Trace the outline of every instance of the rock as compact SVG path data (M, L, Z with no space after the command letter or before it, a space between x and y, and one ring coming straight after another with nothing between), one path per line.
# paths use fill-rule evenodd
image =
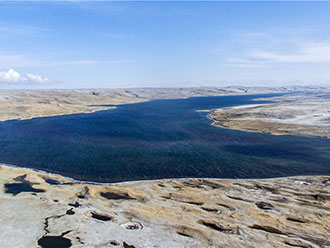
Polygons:
M274 208L272 204L265 202L259 202L255 203L258 208L266 210L269 210Z
M128 223L124 223L120 225L123 228L129 230L136 230L143 229L143 228L142 224L141 224L137 222L126 222Z
M257 180L195 179L145 181L105 185L79 183L70 179L55 175L24 169L0 165L0 183L2 190L0 194L0 247L34 247L38 246L45 247L53 242L68 247L127 247L144 248L148 247L171 248L229 247L250 247L263 248L265 243L270 247L286 247L295 246L316 248L329 246L328 234L330 219L329 211L330 207L330 188L323 183L329 177L319 176L306 176ZM41 192L22 191L18 194L12 194L6 191L5 184L28 182L36 188L45 190ZM310 185L297 184L296 181L310 182ZM51 179L48 183L44 178ZM56 181L61 183L49 184Z
M330 179L329 178L327 179L322 181L322 184L329 185L330 185Z

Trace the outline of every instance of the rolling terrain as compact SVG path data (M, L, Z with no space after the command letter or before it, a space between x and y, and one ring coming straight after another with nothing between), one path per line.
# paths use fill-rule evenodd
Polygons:
M325 248L330 246L329 234L330 230L330 175L284 177L268 179L173 179L140 181L115 184L97 184L78 181L58 175L0 164L0 171L0 231L0 247L121 247L125 248L170 247L229 247L284 247ZM303 90L299 88L245 88L229 87L225 89L213 88L173 89L89 90L25 91L0 91L0 104L1 120L21 120L48 116L87 113L113 108L120 104L142 102L154 99L183 98L194 96L267 93L285 93ZM323 89L307 88L305 92L286 95L270 99L275 103L212 110L209 117L215 120L214 125L236 129L277 134L290 134L329 137L329 116L328 93Z
M267 247L292 247L325 248L330 246L329 234L330 226L330 178L323 176L309 176L255 180L195 179L145 181L106 185L85 184L55 175L0 165L0 184L2 189L0 193L1 226L0 239L0 247L36 247L38 243L42 247L48 247L56 242L62 245L56 247L118 247L131 248L154 247L229 247Z
M241 106L230 108L217 109L212 111L209 117L214 120L213 125L234 129L248 131L253 131L281 135L297 135L312 136L330 138L330 89L325 89L321 91L315 91L284 95L279 97L269 98L268 99L276 102L271 104L259 104L247 106Z

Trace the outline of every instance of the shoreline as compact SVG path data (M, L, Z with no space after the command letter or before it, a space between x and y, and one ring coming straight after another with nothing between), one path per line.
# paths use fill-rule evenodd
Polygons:
M277 177L261 178L207 178L209 177L193 178L189 177L185 178L168 178L156 179L136 180L116 182L111 183L101 182L97 182L86 180L80 180L67 176L57 173L48 172L44 170L34 168L26 167L21 167L17 165L8 164L0 162L0 167L2 166L12 168L31 171L31 172L35 172L52 176L59 177L72 181L76 183L81 184L105 186L122 185L139 183L166 182L174 181L197 180L210 180L223 181L227 180L240 181L247 181L251 180L253 181L258 180L262 181L266 180L287 179L297 178L302 177L325 177L330 176L330 174L315 174L297 175L281 176Z
M209 119L213 121L211 125L215 127L222 128L230 130L234 130L239 131L253 133L258 133L270 135L281 136L291 136L304 137L315 138L326 139L330 139L329 135L306 134L294 131L273 131L265 131L261 130L264 128L256 129L251 129L248 124L246 127L237 127L233 125L227 125L229 126L219 123L215 118L210 115L212 115L212 111L211 110L208 116ZM262 124L259 125L271 125L275 126L277 125L281 126L281 123L273 122L264 122L260 121ZM254 121L258 121L256 120L250 120L251 124ZM296 124L292 124L290 125L294 125ZM296 126L299 127L299 125ZM244 106L246 105L241 105Z
M311 137L330 139L330 116L328 99L330 92L316 92L308 94L304 93L291 94L287 94L277 97L254 99L255 101L266 100L273 101L269 103L249 105L242 105L231 107L211 109L208 118L212 120L212 126L234 130L275 135L285 135Z
M65 239L73 247L121 247L144 248L154 247L165 248L174 248L227 247L229 243L233 247L250 247L263 248L266 243L270 247L290 247L295 246L316 248L329 246L330 242L328 238L330 202L330 176L300 176L281 178L255 179L179 179L142 181L114 184L83 184L57 175L4 165L0 165L0 199L1 247L37 247L38 241L51 237L59 241Z
M15 168L31 170L37 172L44 173L50 175L59 176L82 184L101 185L110 185L127 184L139 182L165 181L172 180L190 180L194 179L198 180L202 179L209 180L262 180L282 178L287 178L299 176L323 176L328 174L312 174L292 175L288 175L275 177L257 178L210 178L206 177L200 178L191 177L175 178L159 178L151 179L127 180L111 182L102 182L90 180L80 180L73 177L75 176L67 176L58 172L50 172L46 170L40 169L11 164L1 163L2 165ZM216 120L212 117L212 113L217 109L204 110L203 109L194 111L198 112L209 112L209 114L204 115L213 122L209 124L212 126L245 132L256 132L274 135L281 135L300 136L304 135L290 134L284 134L270 133L259 131L239 129L232 128L218 124ZM221 108L221 110L225 109L240 109L245 107L266 106L273 104L273 102L269 102L271 103L266 103L238 105L239 106ZM259 94L242 94L245 95L254 95L257 97L252 100L256 101L260 99ZM309 136L307 137L323 138L325 137ZM188 98L200 97L202 96L191 96ZM264 101L269 99L265 98L261 98ZM155 99L150 99L145 101L151 101ZM111 109L116 107L110 106ZM40 118L48 118L46 117L37 117ZM223 95L226 96L233 96L231 95ZM130 104L137 104L135 103L127 103ZM284 93L280 94L283 95Z
M255 93L251 92L245 93L246 92L232 93L222 93L214 95L197 95L185 96L170 98L161 98L163 97L157 98L133 98L125 100L124 102L112 104L110 102L109 104L105 102L101 104L78 104L74 106L78 107L83 108L82 110L73 112L66 112L53 114L49 114L33 116L20 116L13 118L8 118L0 119L0 122L11 121L21 121L34 119L38 118L57 117L73 115L82 114L89 114L101 111L105 111L118 108L118 106L131 104L135 104L153 101L156 100L166 100L185 99L203 97L210 97L233 96L247 96L256 95L274 94L283 95L293 93L285 91L275 92L270 91L268 92L260 92L262 93L257 92ZM258 97L254 99L252 100L258 99ZM195 110L198 112L200 110ZM209 111L208 109L204 111Z

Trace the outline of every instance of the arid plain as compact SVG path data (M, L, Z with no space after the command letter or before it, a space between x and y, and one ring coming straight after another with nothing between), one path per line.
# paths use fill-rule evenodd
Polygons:
M156 180L107 185L79 182L60 176L32 170L1 165L0 170L0 182L2 189L0 196L0 208L3 213L0 218L0 247L46 247L51 242L58 242L64 247L123 247L127 248L152 247L330 247L330 182L329 175L319 176L301 176L270 179L244 180L208 179ZM307 135L321 137L329 137L329 120L328 89L291 87L287 88L259 88L228 87L220 88L145 89L21 91L0 91L1 121L39 117L93 112L113 108L119 104L132 103L158 99L241 94L305 92L286 95L271 99L276 103L226 109L212 110L209 117L215 120L214 125L236 129L281 134ZM111 105L109 106L89 106L91 105Z

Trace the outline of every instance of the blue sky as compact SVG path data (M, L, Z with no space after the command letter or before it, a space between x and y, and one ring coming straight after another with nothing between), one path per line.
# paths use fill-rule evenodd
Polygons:
M122 87L186 87L190 86L259 85L322 84L330 82L330 2L185 2L33 2L0 2L0 88L71 88Z

